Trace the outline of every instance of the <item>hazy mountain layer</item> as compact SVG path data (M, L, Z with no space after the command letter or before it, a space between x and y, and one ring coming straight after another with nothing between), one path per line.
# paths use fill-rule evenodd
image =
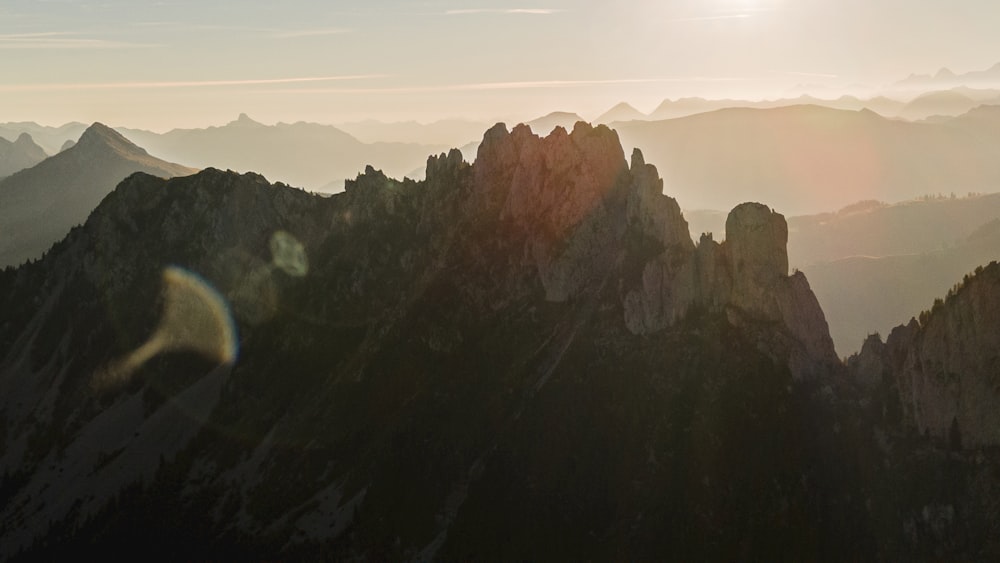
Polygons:
M815 105L832 109L855 111L866 109L888 117L896 116L905 106L907 102L885 97L876 97L868 99L862 99L852 96L844 96L834 99L825 99L807 95L803 95L793 98L783 98L771 100L709 99L694 97L665 100L649 114L648 120L655 121L685 117L702 113L734 108L771 109L799 105Z
M72 122L56 127L45 126L32 122L9 122L0 124L0 136L14 142L21 135L25 133L29 134L35 143L39 145L47 154L53 155L57 153L66 141L78 139L87 128L86 123Z
M71 227L82 223L106 194L128 175L138 171L165 177L190 174L195 170L154 158L114 131L100 124L95 124L86 130L74 146L0 182L0 267L19 264L29 259L37 259L54 243L64 237Z
M728 209L738 201L753 200L775 202L794 215L836 208L865 199L899 201L927 194L994 191L1000 183L1000 130L990 112L977 112L943 123L916 123L888 120L872 112L850 112L812 106L798 106L767 110L731 109L666 121L615 123L625 145L642 147L649 160L663 171L666 191L694 209Z
M277 180L314 191L331 184L339 191L343 186L343 179L352 178L370 164L400 177L425 163L427 155L442 150L442 146L405 143L381 143L365 144L335 127L302 122L291 124L280 123L272 126L260 124L241 113L240 118L224 126L201 129L174 130L161 134L138 130L121 129L129 138L164 158L191 166L227 168L239 171L255 171Z
M457 147L476 139L477 144L483 132L490 124L482 122L456 119L446 119L427 123L420 123L415 121L395 122L383 122L375 120L367 120L354 122L338 123L336 127L348 133L364 143L387 142L413 143Z
M894 255L880 257L858 256L807 266L802 270L809 276L819 301L827 313L831 334L840 353L844 355L857 351L867 335L874 333L887 334L891 328L916 316L935 298L944 294L959 280L978 266L1000 258L1000 221L995 220L967 239L943 249L914 254Z
M648 119L648 116L627 103L623 102L616 105L595 119L593 123L610 124L619 121L641 120Z
M933 75L912 74L905 79L895 84L896 88L909 89L935 89L961 87L994 88L1000 86L1000 63L998 63L987 69L958 74L947 68L941 68Z
M23 169L28 168L44 160L47 156L42 148L37 145L27 133L22 133L13 143L0 137L0 178L8 176Z

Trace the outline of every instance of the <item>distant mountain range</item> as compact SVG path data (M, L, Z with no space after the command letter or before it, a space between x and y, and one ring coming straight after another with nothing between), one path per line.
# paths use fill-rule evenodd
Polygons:
M370 164L388 173L401 177L422 166L428 155L440 152L449 147L430 144L400 143L364 143L336 127L302 122L291 124L264 125L241 113L238 119L223 126L203 129L177 129L161 134L137 129L119 128L121 132L138 144L169 160L183 163L189 166L227 168L239 171L254 171L276 180L315 191L329 185L342 189L344 180L354 177Z
M334 125L365 143L390 142L442 145L450 147L462 146L472 140L481 138L482 132L493 123L459 119L447 119L426 123L420 123L415 121L395 122L385 122L373 120L339 123Z
M912 74L905 79L894 84L895 88L924 90L960 87L989 88L1000 88L1000 62L991 67L983 70L971 71L964 73L956 73L947 68L941 68L934 75L924 74Z
M977 267L1000 259L1000 214L997 219L983 225L968 237L945 247L918 253L877 256L858 255L811 265L803 268L827 316L831 335L841 355L858 352L865 336L876 333L886 337L894 326L908 322L930 307L934 300L944 295L959 281Z
M20 264L28 259L37 259L54 243L64 237L71 227L81 224L102 199L125 177L139 171L163 177L192 174L194 169L167 162L151 156L143 149L133 144L111 128L95 123L85 131L75 145L5 179L0 182L0 267Z
M1000 182L1000 107L985 106L957 118L924 123L887 119L871 111L845 111L816 106L794 106L771 109L727 109L671 120L648 122L637 121L613 123L627 147L642 147L649 161L657 165L663 173L666 193L675 195L693 209L725 209L742 200L777 201L789 214L802 214L843 207L853 202L869 199L898 202L927 194L995 191Z
M26 133L30 135L35 143L39 145L47 154L52 155L60 151L64 143L70 139L78 139L83 132L87 129L87 125L79 122L72 122L56 127L45 126L32 122L11 122L7 123L0 123L0 137L14 142L21 134Z
M650 119L648 116L626 102L623 102L616 105L595 119L593 123L608 124L619 121L644 120Z
M531 129L535 133L543 136L548 135L554 128L559 127L571 131L576 123L585 120L575 112L553 112L532 120L525 122Z
M14 142L8 141L0 136L0 179L23 169L28 168L42 161L48 156L42 148L36 144L28 133L21 133Z

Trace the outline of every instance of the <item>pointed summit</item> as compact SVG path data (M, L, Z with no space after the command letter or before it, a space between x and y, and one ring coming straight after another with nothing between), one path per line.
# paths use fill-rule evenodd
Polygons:
M0 137L0 178L8 176L26 168L36 165L47 157L45 151L35 143L30 134L22 132L13 143Z
M618 121L623 121L642 120L647 119L647 115L641 112L633 106L625 102L621 102L610 109L595 120L595 123L601 123L606 124Z
M37 146L34 141L30 134L26 132L22 132L17 138L14 143L15 145L24 146Z
M26 259L38 257L54 242L65 236L71 227L84 221L89 213L121 180L135 172L145 172L156 176L167 177L191 174L195 170L155 158L114 130L101 123L95 123L86 129L75 145L49 158L39 149L42 160L0 182L0 231L6 235L0 242L0 266L21 264Z
M235 121L229 123L228 126L249 127L263 127L263 124L252 119L245 113L240 113L238 117Z
M136 157L141 158L149 156L146 150L136 145L115 130L99 122L94 122L81 136L74 148L80 151L99 151L103 152L108 149L125 158Z
M955 73L946 67L942 67L934 76L934 79L939 80L947 80L952 79L956 77Z

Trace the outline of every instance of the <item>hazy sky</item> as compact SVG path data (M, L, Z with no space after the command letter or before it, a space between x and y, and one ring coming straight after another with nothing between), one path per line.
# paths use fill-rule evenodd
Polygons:
M913 72L930 73L945 65L958 72L986 68L1000 61L1000 1L983 0L647 0L437 1L367 0L363 2L291 0L0 0L0 122L26 119L53 125L72 120L161 129L226 123L242 111L263 122L308 120L326 123L367 118L429 120L441 117L527 119L555 110L575 111L590 119L621 100L648 112L667 96L774 97L801 92L794 87L805 84L814 94L837 94L848 88L884 86Z

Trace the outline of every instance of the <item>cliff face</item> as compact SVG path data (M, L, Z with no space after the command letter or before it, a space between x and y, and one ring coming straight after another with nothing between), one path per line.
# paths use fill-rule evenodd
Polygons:
M971 448L1000 445L1000 328L996 321L1000 316L1000 265L993 261L989 266L980 269L945 300L936 304L929 313L922 315L921 322L914 321L894 329L883 346L871 339L852 362L856 375L866 381L886 379L898 393L904 424L916 431L957 447Z
M581 124L540 139L525 127L488 130L473 166L456 151L428 158L426 181L396 181L369 167L336 196L324 198L250 175L214 170L168 180L135 173L108 195L93 214L39 262L0 275L0 526L13 532L0 538L0 558L23 550L49 558L112 546L136 555L153 545L173 559L197 558L210 545L233 557L278 553L293 559L334 558L473 559L484 549L500 559L575 557L651 559L681 544L688 559L730 558L744 552L815 559L822 545L836 545L844 557L868 554L867 533L853 465L839 461L837 479L825 472L835 460L850 459L825 410L811 409L806 383L830 384L836 361L822 315L802 274L787 275L785 219L760 204L741 205L731 213L726 242L691 241L677 202L665 195L656 170L636 151L627 162L613 130Z

